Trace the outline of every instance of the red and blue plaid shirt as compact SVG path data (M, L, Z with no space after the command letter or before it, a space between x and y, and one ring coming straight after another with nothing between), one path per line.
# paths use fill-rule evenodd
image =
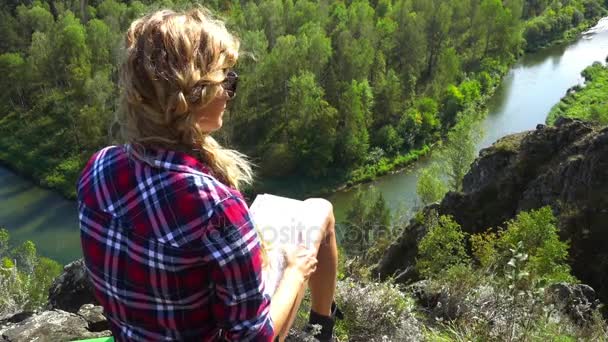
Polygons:
M156 149L146 151L145 162L134 156L129 145L105 148L93 155L80 176L78 183L78 203L82 245L86 266L95 289L96 297L104 308L115 339L119 341L205 341L226 339L233 341L272 341L273 327L269 312L270 296L264 292L260 241L251 221L246 203L240 193L218 181L204 165L186 153Z

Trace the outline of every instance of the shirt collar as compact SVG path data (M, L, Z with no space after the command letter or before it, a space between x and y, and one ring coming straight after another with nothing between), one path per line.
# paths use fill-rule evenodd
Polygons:
M125 144L124 149L127 154L133 158L140 160L154 167L175 171L214 176L210 168L188 153L181 151L167 149L159 147L153 147L147 146L142 149L144 153L133 153L134 147L130 144Z

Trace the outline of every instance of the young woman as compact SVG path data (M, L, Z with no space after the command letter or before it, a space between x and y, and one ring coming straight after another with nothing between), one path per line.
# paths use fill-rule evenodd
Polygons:
M227 102L235 96L238 77L232 69L238 58L239 44L220 21L215 19L205 9L195 9L184 13L162 10L145 16L132 23L126 35L126 53L121 68L121 104L119 119L124 145L105 147L93 155L83 171L78 183L78 198L82 245L86 264L97 298L103 307L115 339L120 341L193 340L269 341L285 337L299 304L301 290L306 282L311 289L312 303L310 323L322 326L316 337L320 341L332 340L335 310L333 299L336 282L337 252L332 208L329 202L318 199L306 200L326 218L321 222L322 240L315 243L319 250L309 250L302 246L269 257L285 258L283 274L276 291L269 293L264 284L265 272L277 271L263 266L274 262L267 260L239 187L251 181L251 168L242 154L220 146L210 135L222 126L222 118Z

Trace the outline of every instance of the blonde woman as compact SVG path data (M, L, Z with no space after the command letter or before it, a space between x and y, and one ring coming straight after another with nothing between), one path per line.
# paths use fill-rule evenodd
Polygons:
M199 8L182 13L165 10L154 12L133 22L126 35L126 55L121 67L121 104L119 119L124 145L106 147L93 155L83 171L78 183L79 214L84 258L97 298L103 307L115 339L119 341L209 341L220 340L243 341L269 341L285 337L299 304L299 294L305 283L310 286L312 299L310 323L322 326L316 337L320 341L332 340L335 311L333 299L336 282L337 253L332 206L320 199L309 202L325 208L321 242L317 243L318 251L299 246L279 255L286 266L278 286L273 293L265 289L264 280L263 251L239 187L251 181L251 168L242 154L220 146L209 134L222 127L222 116L228 101L236 95L237 75L232 69L238 59L239 43L226 29L222 22L213 18L208 11Z

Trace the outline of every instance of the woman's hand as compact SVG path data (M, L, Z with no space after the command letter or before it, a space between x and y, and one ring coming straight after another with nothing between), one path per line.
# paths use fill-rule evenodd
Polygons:
M298 245L297 247L291 248L285 250L286 253L287 269L293 272L297 273L302 276L304 281L308 280L308 279L316 270L317 262L316 253L302 245Z

